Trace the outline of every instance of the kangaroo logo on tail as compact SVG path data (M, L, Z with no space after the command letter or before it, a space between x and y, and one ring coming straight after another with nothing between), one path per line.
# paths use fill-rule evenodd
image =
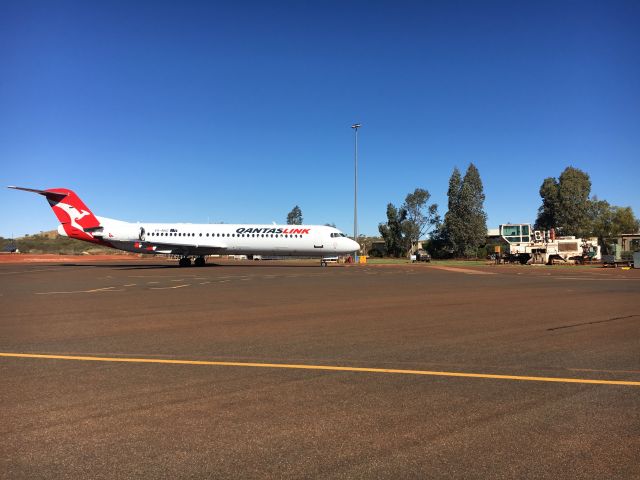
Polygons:
M84 230L84 227L78 222L88 215L91 215L91 213L87 211L77 209L72 205L61 202L58 203L50 202L52 209L56 212L56 216L60 219L61 215L55 209L60 209L67 215L69 220L65 223L69 223L73 227L79 230ZM60 221L64 226L65 222Z

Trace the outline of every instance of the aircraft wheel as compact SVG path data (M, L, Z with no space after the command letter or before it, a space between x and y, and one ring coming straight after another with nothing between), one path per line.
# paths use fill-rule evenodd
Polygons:
M187 267L191 266L191 259L188 257L182 257L179 261L179 266L182 267Z
M206 263L204 256L200 256L195 259L194 264L196 267L200 267L205 266L205 262Z

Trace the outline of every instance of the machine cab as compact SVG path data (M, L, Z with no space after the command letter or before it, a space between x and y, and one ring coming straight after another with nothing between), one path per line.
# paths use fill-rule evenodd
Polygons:
M528 224L505 224L500 226L500 235L507 243L511 244L530 243L531 241L531 226Z

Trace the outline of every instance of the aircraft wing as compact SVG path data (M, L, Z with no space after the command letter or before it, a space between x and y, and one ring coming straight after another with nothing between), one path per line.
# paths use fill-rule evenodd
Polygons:
M155 241L146 241L134 242L134 248L142 253L157 253L178 255L191 256L210 255L225 254L227 249L226 245L219 244L215 245L208 244L203 246L197 245L192 245L178 244L170 242Z

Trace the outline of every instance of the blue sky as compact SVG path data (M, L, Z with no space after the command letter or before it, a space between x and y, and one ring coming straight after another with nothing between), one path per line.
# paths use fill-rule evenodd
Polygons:
M353 227L353 122L360 122L359 232L374 235L390 201L398 205L416 187L426 188L445 214L448 179L455 165L464 171L470 161L477 165L484 183L489 224L534 221L539 202L538 188L546 176L558 176L568 164L585 170L592 177L592 194L640 213L640 2L475 2L300 2L65 2L7 1L0 3L0 184L41 188L64 187L74 189L96 214L132 221L172 221L241 223L283 221L293 205L300 204L306 224L332 222L349 234ZM42 197L1 188L0 236L20 235L56 228L56 220Z

